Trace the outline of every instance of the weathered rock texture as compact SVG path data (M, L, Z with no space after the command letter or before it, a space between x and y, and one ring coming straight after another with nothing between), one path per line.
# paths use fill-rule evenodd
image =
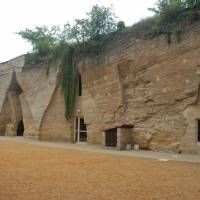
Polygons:
M200 26L196 25L189 28L182 36L182 41L178 44L175 37L172 38L172 44L168 45L164 36L150 40L138 40L132 37L131 33L127 33L117 42L108 48L103 58L98 65L94 60L89 59L83 63L81 67L83 80L83 89L84 93L82 103L84 116L88 125L89 133L89 142L98 144L101 137L100 130L123 124L133 124L135 126L131 135L132 139L131 142L138 144L145 149L182 151L193 152L199 152L200 148L197 142L197 131L195 127L196 119L200 117L198 110L198 91L200 80Z
M16 132L17 126L19 122L22 118L22 113L20 104L19 99L19 94L21 93L21 89L16 80L16 73L20 73L22 68L24 64L24 57L22 56L0 64L0 135L16 135Z
M169 46L164 35L150 40L136 39L131 32L125 33L116 41L109 44L106 50L100 58L85 58L80 61L79 66L79 71L82 77L83 95L79 98L77 94L74 112L74 117L84 117L87 127L87 142L94 144L102 144L102 131L108 129L120 126L124 124L132 124L135 128L127 130L129 141L132 145L139 144L141 148L146 149L181 152L200 153L200 146L197 139L197 135L196 120L200 118L200 99L199 95L200 73L200 24L195 24L187 29L182 35L182 41L178 43L175 36L172 37L172 42ZM4 63L0 64L0 134L15 135L18 122L23 119L25 130L25 137L44 140L75 142L74 129L74 119L67 121L64 116L65 107L63 97L60 90L59 83L59 71L56 64L51 67L48 76L46 66L39 66L29 69L23 68L23 56ZM123 129L123 135L126 135L126 130ZM125 141L122 137L121 141Z

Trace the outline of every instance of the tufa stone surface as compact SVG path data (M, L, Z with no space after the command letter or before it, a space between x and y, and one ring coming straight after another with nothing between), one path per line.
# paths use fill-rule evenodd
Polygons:
M83 93L80 98L77 93L75 102L74 115L73 119L67 121L64 116L65 107L59 84L59 69L58 64L53 63L47 76L47 66L43 65L39 65L32 68L24 68L24 56L0 64L0 135L16 135L16 130L19 120L23 119L25 129L24 136L35 139L72 142L76 142L74 121L76 117L83 117L87 126L87 143L94 144L102 144L103 136L102 131L125 124L133 124L134 128L130 130L121 130L119 148L125 148L126 144L131 143L131 145L138 144L141 149L147 149L159 151L172 151L177 152L200 153L200 146L197 139L197 119L200 119L200 99L199 95L200 73L200 23L189 26L186 31L182 34L182 41L178 43L174 35L170 46L166 41L165 35L148 40L136 39L131 32L124 33L118 40L107 45L106 50L98 57L85 57L80 60L78 67L82 80L82 89Z

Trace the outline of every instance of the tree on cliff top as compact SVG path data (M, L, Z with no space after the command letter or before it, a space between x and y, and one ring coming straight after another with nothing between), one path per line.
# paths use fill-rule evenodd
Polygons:
M26 29L17 33L24 39L30 43L31 43L32 47L32 53L38 53L41 57L44 56L48 55L54 49L57 44L59 40L57 33L58 33L59 29L58 27L54 26L50 28L50 29L45 26L41 26L41 27L36 26L35 29L31 30L32 29Z
M106 35L117 30L117 24L116 19L117 19L113 11L112 7L107 7L95 5L96 6L93 6L90 12L86 13L87 17L82 19L75 19L74 24L69 24L68 22L65 26L63 33L65 37L63 38L66 40L74 40L78 43L84 42L88 40L98 40L99 36Z
M176 21L180 21L184 19L186 17L192 16L193 15L195 10L200 8L200 0L158 0L156 4L156 8L152 8L149 10L152 10L155 14L159 15L161 21L165 22L166 23L172 23Z
M187 26L195 21L200 19L200 11L199 13L200 5L200 0L157 0L156 4L154 8L150 8L149 10L153 11L155 14L151 21L154 23L152 28L149 29L150 36L154 36L162 34L166 34L168 43L171 43L171 34L174 33L177 35L177 41L180 41L181 33Z
M75 42L79 45L86 42L90 40L98 41L101 36L106 35L117 30L117 18L114 13L112 7L107 7L95 5L92 8L90 12L86 13L86 18L80 19L75 19L73 24L69 23L65 24L63 28L59 28L58 26L54 26L48 29L46 26L39 27L35 27L35 29L26 29L17 33L21 36L21 37L31 43L33 47L33 53L38 54L41 56L46 56L51 53L53 53L56 47L62 43L71 43Z

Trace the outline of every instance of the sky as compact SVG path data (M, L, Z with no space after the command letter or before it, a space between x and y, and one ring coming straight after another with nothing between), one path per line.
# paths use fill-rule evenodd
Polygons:
M26 53L31 50L31 45L23 40L20 36L15 33L26 28L33 28L36 26L40 26L44 25L49 26L66 24L68 22L73 22L73 19L77 18L81 18L85 17L85 13L91 10L92 6L96 4L107 7L113 5L114 11L120 20L123 20L127 27L146 17L153 14L147 9L154 6L156 0L90 0L0 0L1 11L0 12L0 62L3 62L18 56Z

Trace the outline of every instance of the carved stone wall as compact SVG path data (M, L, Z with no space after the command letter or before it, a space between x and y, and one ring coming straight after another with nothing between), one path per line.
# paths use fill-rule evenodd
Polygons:
M182 151L189 152L189 146L196 149L197 141L193 136L193 143L185 141L189 145L181 146L187 127L188 121L184 113L186 108L195 102L198 97L198 91L200 80L199 65L200 67L200 39L199 35L200 31L200 26L198 24L191 27L183 34L181 43L177 42L175 36L172 39L172 44L170 45L166 42L166 38L163 36L149 40L144 40L136 39L128 32L119 40L114 44L109 46L101 58L86 59L80 63L80 70L82 74L83 82L83 95L82 99L83 111L88 127L89 136L87 142L100 144L102 140L102 130L109 129L116 125L127 124L134 124L134 130L131 136L133 144L139 144L141 148L146 149L170 151Z
M22 73L17 73L17 80L23 91L24 92L20 95L20 99L21 103L25 129L25 137L27 137L35 139L39 139L40 135L40 132L41 122L52 97L53 94L57 83L56 82L57 72L56 74L57 68L57 67L53 65L50 69L48 75L47 72L47 67L38 65L30 69L25 70L24 69Z
M61 93L60 88L61 87L57 87L55 90L51 100L45 112L41 123L40 134L40 139L42 140L61 141L72 142L73 140L73 134L72 125L71 121L67 121L65 117L64 99Z
M82 78L83 94L81 97L76 97L74 112L74 117L84 117L88 133L87 142L93 144L102 144L102 131L115 127L119 127L124 124L131 124L135 126L130 133L130 142L132 145L137 144L143 149L182 152L200 153L199 145L197 141L195 124L196 119L199 118L199 97L200 73L200 23L189 26L186 31L182 34L180 43L178 43L175 36L172 37L172 41L170 45L167 43L165 35L148 40L137 39L131 31L125 33L116 41L111 41L101 56L97 57L82 58L78 67ZM73 132L74 119L67 121L64 116L65 104L58 84L59 78L58 66L54 64L49 68L50 70L47 76L47 67L44 65L39 65L32 68L24 68L23 64L24 60L22 56L5 63L0 63L0 134L4 134L12 120L12 115L8 114L14 112L10 103L14 97L9 101L8 93L12 84L14 73L16 73L16 80L22 91L18 96L25 128L25 137L44 140L63 141L74 142L74 130Z
M197 119L198 121L200 118L200 97L198 92L198 96L197 101L187 107L183 113L187 120L187 126L185 132L185 133L182 138L181 146L183 150L183 152L196 153L200 153L200 144L197 139L198 137L197 135L198 133Z

